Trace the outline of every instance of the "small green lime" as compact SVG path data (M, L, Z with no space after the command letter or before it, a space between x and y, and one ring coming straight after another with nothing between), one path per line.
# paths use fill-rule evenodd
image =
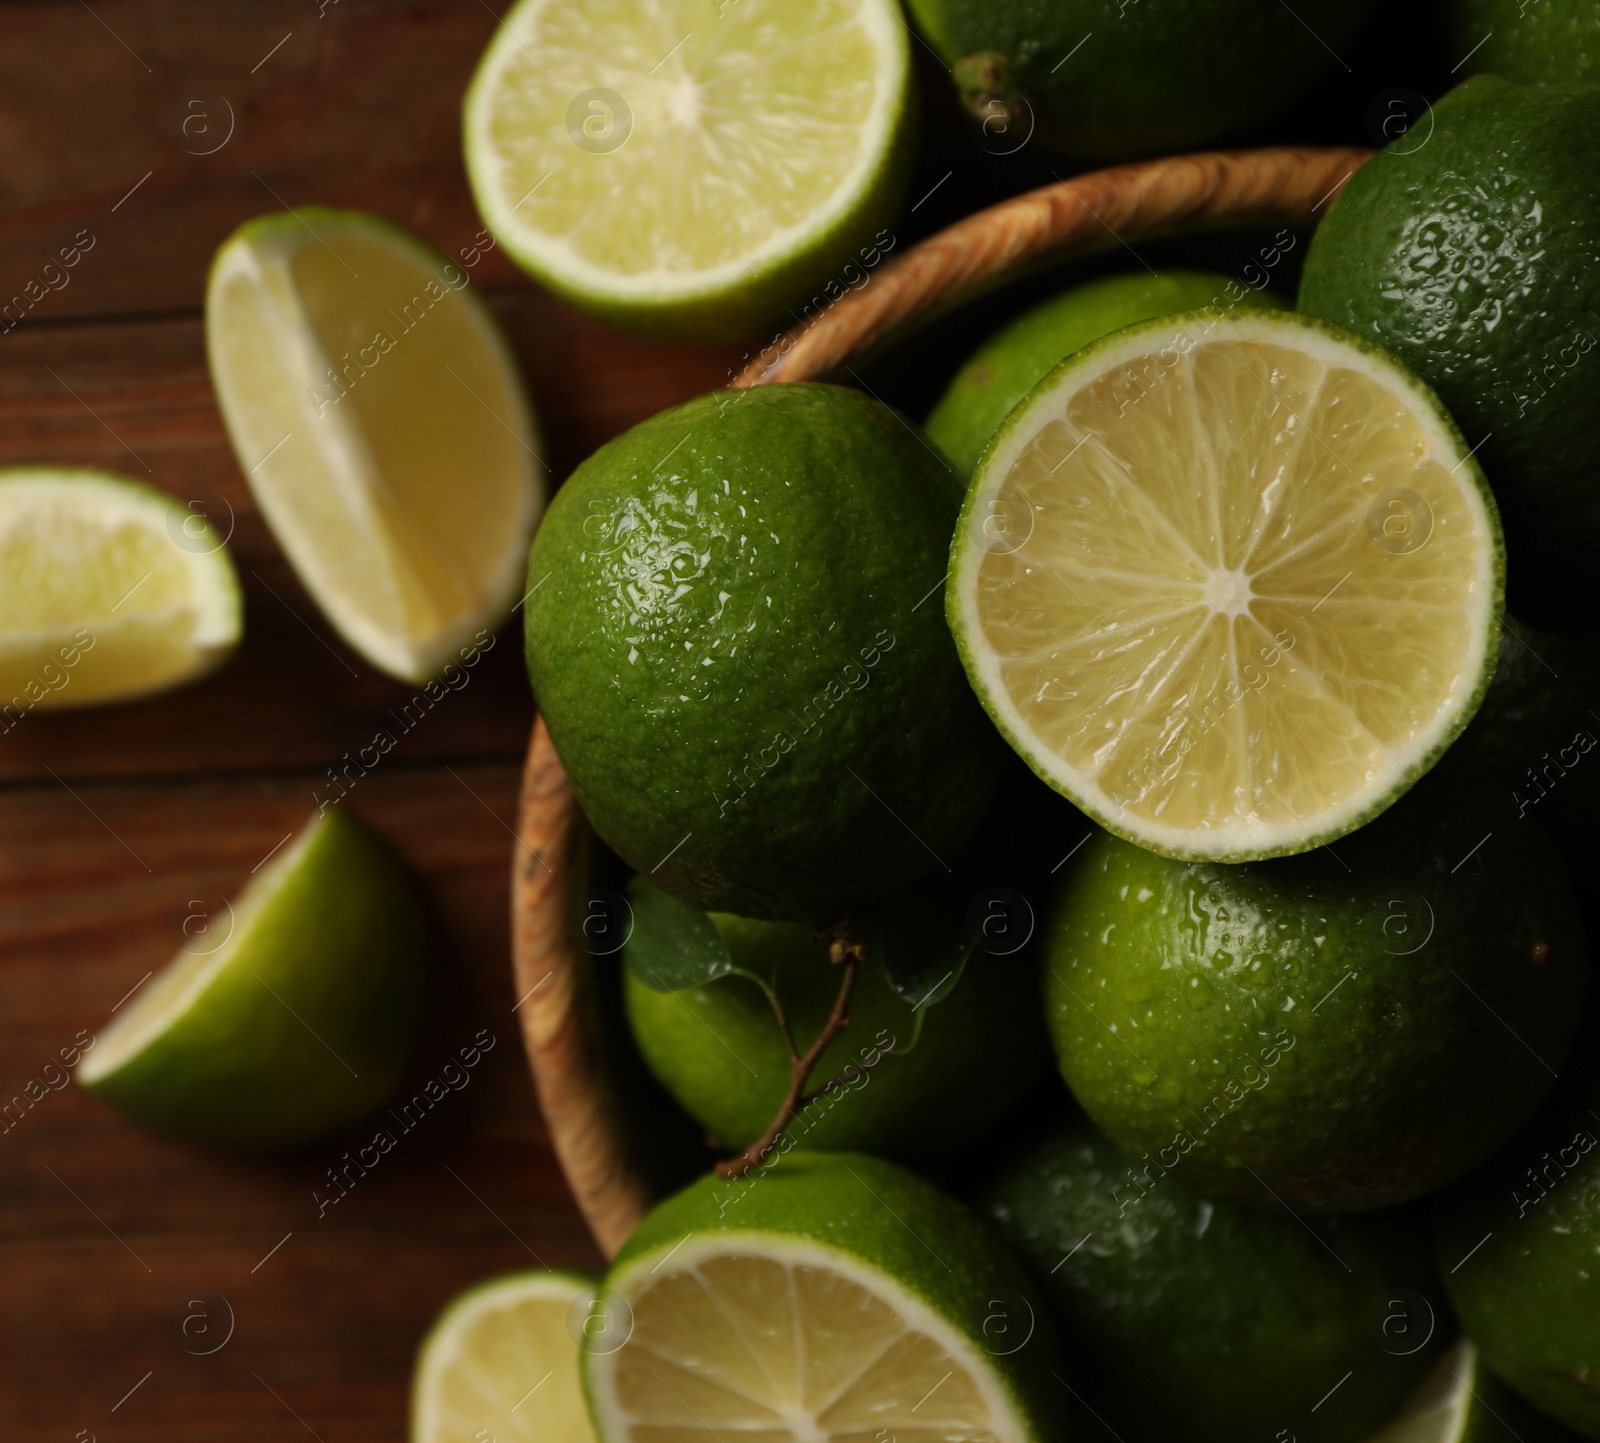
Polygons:
M1103 162L1191 149L1262 123L1286 108L1335 65L1371 10L1370 0L1297 0L1293 9L1277 0L909 0L908 7L923 34L948 65L969 111L994 149L1018 149L1032 138L1078 159Z
M974 951L950 994L926 1009L919 1034L916 1012L891 988L882 959L874 955L860 968L847 1029L823 1054L812 1073L812 1091L837 1076L841 1083L801 1111L786 1130L796 1146L836 1150L866 1150L913 1158L951 1154L975 1140L1049 1072L1049 1049L1038 1014L1038 960L1033 948L1006 956ZM762 1133L779 1106L791 1077L786 1046L765 992L747 976L726 976L703 986L668 992L647 985L628 972L624 997L633 1034L651 1071L690 1113L728 1148L741 1149ZM740 969L771 978L797 1045L803 1051L821 1030L840 987L839 968L829 965L827 945L802 926L712 914Z
M388 849L338 808L324 811L262 868L222 917L213 917L164 971L150 980L99 1037L76 1071L79 1083L123 1112L153 1126L231 1151L262 1151L296 1146L350 1124L382 1103L397 1088L421 1028L428 977L428 923L410 882Z
M1434 1312L1442 1306L1424 1236L1391 1217L1302 1219L1199 1196L1156 1167L1136 1165L1086 1119L1079 1118L1019 1151L984 1188L983 1206L1044 1291L1063 1337L1068 1377L1115 1434L1134 1443L1190 1436L1204 1443L1270 1438L1279 1428L1316 1443L1353 1443L1385 1420L1436 1356ZM1316 1406L1330 1388L1348 1375L1346 1386Z
M968 1209L909 1171L867 1155L793 1152L735 1181L704 1177L654 1209L615 1259L597 1307L605 1329L585 1344L584 1381L601 1443L728 1443L732 1440L942 1443L1044 1443L1060 1439L1064 1392L1051 1373L1059 1367L1049 1319L1021 1269Z
M1465 66L1465 73L1491 73L1517 83L1594 83L1600 80L1600 10L1589 0L1451 0L1446 10L1451 63Z
M1139 273L1110 276L1078 285L1023 314L985 341L960 369L928 417L926 429L964 475L972 473L988 441L1014 406L1064 358L1108 333L1143 320L1214 305L1223 310L1235 305L1282 308L1280 299L1221 274L1172 270L1158 275Z
M1490 1155L1533 1114L1571 1051L1590 968L1572 889L1554 845L1533 819L1508 826L1476 795L1444 805L1425 787L1353 837L1301 857L1238 866L1176 863L1105 835L1087 845L1059 900L1047 951L1046 998L1057 1056L1067 1082L1090 1115L1143 1166L1170 1172L1198 1191L1315 1209L1366 1210L1393 1205L1441 1187Z
M1539 1410L1588 1438L1600 1440L1600 1147L1600 1009L1593 1009L1584 1029L1586 1054L1536 1121L1492 1162L1443 1197L1437 1207L1436 1254L1452 1300L1466 1330L1489 1365Z
M833 386L800 383L710 394L658 415L604 446L563 485L530 551L526 657L534 691L579 800L601 836L643 875L697 905L747 916L826 923L902 890L944 865L981 819L992 796L1005 751L967 685L938 601L962 484L924 437L898 413L860 393Z
M1600 88L1519 86L1485 75L1460 86L1352 178L1312 240L1302 278L1299 305L1384 346L1437 390L1481 459L1503 513L1510 554L1516 558L1512 602L1523 616L1568 627L1600 617L1590 573L1600 542L1600 427L1597 423L1594 349L1600 328L1600 181L1591 143L1600 123Z

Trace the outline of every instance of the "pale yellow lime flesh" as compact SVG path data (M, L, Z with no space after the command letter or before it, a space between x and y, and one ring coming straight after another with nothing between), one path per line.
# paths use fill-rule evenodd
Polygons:
M826 1249L766 1237L740 1249L736 1240L708 1238L703 1244L692 1239L630 1296L631 1334L626 1345L607 1357L610 1367L593 1370L608 1443L698 1443L737 1436L744 1443L871 1443L888 1435L907 1443L996 1443L1024 1436L1011 1406L971 1357L971 1344L910 1294L889 1286L884 1278Z
M68 708L139 696L191 680L218 665L236 645L241 634L242 610L236 577L222 537L200 516L167 495L102 472L26 468L0 472L0 732L8 731L32 709Z
M207 298L207 342L213 378L236 454L268 522L314 599L347 641L377 666L404 679L423 680L434 674L480 631L492 632L519 597L528 544L546 495L537 432L512 358L464 268L444 262L395 228L362 214L311 209L247 223L223 245L214 262Z
M872 198L903 117L910 58L903 19L889 0L524 0L506 18L481 64L465 105L464 134L468 168L483 217L521 263L564 293L606 309L714 298L760 286L769 274L820 243Z
M1238 860L1300 852L1361 826L1429 768L1474 712L1494 663L1505 569L1497 513L1476 463L1437 399L1388 356L1331 327L1289 313L1195 314L1129 327L1062 364L1014 411L978 466L957 538L947 605L971 678L1002 731L1040 774L1114 832L1168 856Z
M574 1274L529 1271L496 1279L464 1293L443 1312L421 1349L413 1389L411 1439L417 1443L581 1443L595 1443L580 1384L578 1343L572 1330L585 1322L582 1298L592 1290L591 1282Z

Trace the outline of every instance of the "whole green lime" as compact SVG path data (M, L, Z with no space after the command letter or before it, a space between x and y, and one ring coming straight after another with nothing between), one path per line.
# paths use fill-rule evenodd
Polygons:
M1522 1125L1547 1094L1573 1043L1590 968L1571 885L1552 842L1532 818L1508 825L1475 794L1445 806L1421 789L1370 826L1332 847L1294 858L1245 865L1189 864L1163 858L1106 835L1089 842L1061 893L1047 946L1046 1001L1058 1063L1078 1100L1114 1141L1160 1175L1175 1170L1187 1186L1220 1196L1347 1211L1384 1208L1441 1187L1490 1155Z
M1447 19L1450 62L1467 65L1467 73L1491 73L1517 83L1594 83L1600 80L1600 9L1589 0L1449 0Z
M688 901L739 915L827 923L901 890L945 864L981 818L992 796L1005 750L969 690L938 601L962 483L911 422L866 395L829 385L795 384L709 394L656 416L602 447L562 486L530 550L525 652L535 695L578 798L601 837L640 872Z
M1076 286L1023 314L992 336L963 365L929 415L926 429L964 475L972 473L986 444L1012 408L1065 357L1114 330L1159 316L1214 306L1224 309L1237 305L1277 308L1284 304L1275 297L1222 274L1171 270L1161 274L1139 273L1109 276Z
M1588 576L1600 542L1600 385L1600 318L1600 169L1591 144L1600 122L1600 88L1519 86L1485 75L1458 87L1351 179L1313 238L1302 278L1299 306L1385 346L1436 390L1477 450L1502 511L1512 563L1512 604L1531 620L1566 626L1600 619L1600 603Z
M1297 1218L1204 1197L1124 1155L1088 1120L1080 1118L1021 1149L982 1190L982 1205L1044 1292L1063 1338L1068 1378L1116 1435L1135 1443L1189 1436L1210 1443L1270 1437L1280 1428L1317 1443L1352 1443L1383 1422L1425 1372L1444 1339L1432 1323L1443 1302L1430 1266L1425 1233L1388 1215L1369 1218ZM1346 1386L1314 1408L1333 1383L1348 1375Z
M920 31L949 66L966 106L995 147L1015 150L1036 134L1044 144L1081 160L1106 162L1194 148L1271 119L1339 64L1338 53L1357 33L1371 8L1370 0L1298 0L1293 10L1275 0L907 0Z
M979 1137L1050 1071L1049 1049L1038 1009L1038 958L1029 947L1009 956L974 951L950 994L925 1009L920 1026L914 1010L891 986L882 960L874 954L859 970L847 1030L828 1046L812 1072L812 1090L837 1077L839 1084L801 1110L786 1130L796 1146L924 1158L954 1153ZM667 992L650 987L628 971L624 1001L634 1037L651 1071L688 1112L729 1149L740 1149L760 1135L776 1112L790 1080L789 1055L766 992L746 976L730 975L698 987ZM711 915L741 970L771 978L797 1045L802 1052L821 1031L840 987L839 969L828 962L828 947L803 926Z
M1446 1194L1436 1207L1436 1257L1462 1323L1490 1366L1542 1412L1591 1439L1600 1439L1600 1146L1600 1009L1593 1009L1585 1029L1585 1056L1537 1120L1492 1162Z

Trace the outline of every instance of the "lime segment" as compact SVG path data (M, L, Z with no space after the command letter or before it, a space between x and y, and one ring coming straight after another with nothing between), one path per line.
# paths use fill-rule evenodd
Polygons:
M1498 517L1486 485L1458 432L1431 392L1383 353L1330 326L1288 313L1197 312L1128 328L1066 360L1013 411L976 470L954 546L947 609L973 684L1003 732L1040 775L1113 832L1168 856L1233 861L1297 853L1349 832L1382 810L1433 764L1474 713L1494 666L1505 573Z
M173 498L122 478L94 471L22 468L0 473L0 732L8 731L30 709L73 707L139 696L193 679L220 664L239 641L243 614L235 573L223 542L201 516L180 506Z
M463 1293L442 1312L420 1350L413 1387L411 1443L485 1443L489 1437L509 1443L593 1443L594 1437L581 1391L578 1347L571 1330L574 1308L594 1287L590 1279L572 1273L529 1271L499 1277Z
M748 0L719 4L704 0L525 0L509 14L486 53L466 101L464 130L467 165L481 213L522 265L551 288L622 323L684 334L731 337L779 320L800 288L826 279L895 204L909 81L909 48L903 20L890 0Z
M427 680L481 629L494 630L517 599L529 540L545 500L536 429L508 348L461 270L375 217L318 208L250 221L225 242L214 261L207 296L207 344L213 380L239 463L270 526L314 599L348 642L381 669L407 680Z
M353 1122L384 1101L398 1085L419 1031L427 979L427 920L396 860L378 841L340 810L321 814L265 863L237 899L209 917L171 964L124 1002L77 1069L78 1082L132 1117L186 1137L237 1152L292 1147Z

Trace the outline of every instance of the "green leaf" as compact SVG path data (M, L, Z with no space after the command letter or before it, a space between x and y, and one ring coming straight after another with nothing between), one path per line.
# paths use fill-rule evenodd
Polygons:
M703 985L737 971L725 938L706 912L663 891L640 876L635 876L628 886L633 924L623 951L626 968L639 981L656 990L670 992Z
M891 988L914 1009L920 1010L944 1000L958 983L974 944L968 928L966 904L960 891L946 884L920 888L886 904L878 914L871 931L870 952L882 961Z

